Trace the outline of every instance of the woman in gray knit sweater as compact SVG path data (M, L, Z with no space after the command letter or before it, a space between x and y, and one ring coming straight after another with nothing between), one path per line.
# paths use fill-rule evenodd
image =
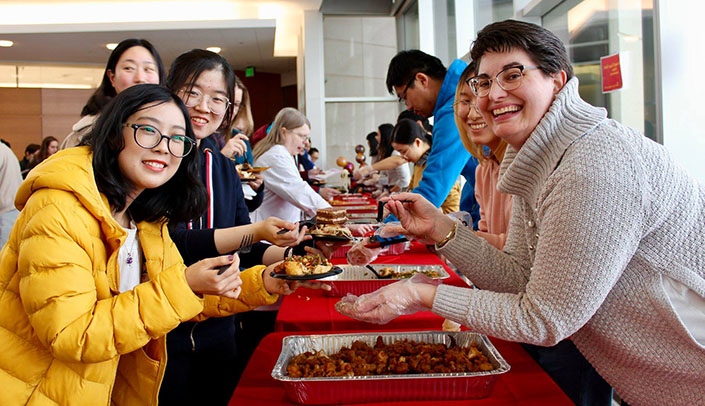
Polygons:
M578 85L564 47L555 35L536 25L510 20L491 24L479 32L470 54L478 65L477 74L469 83L478 97L478 107L493 131L510 145L502 163L498 190L514 195L513 211L506 245L502 252L437 210L417 194L395 194L387 205L410 233L432 240L446 257L481 290L431 284L421 276L391 285L360 298L346 297L337 306L342 313L371 322L384 323L401 314L427 309L482 333L507 340L550 346L568 337L626 402L634 405L705 404L705 188L683 170L663 148L636 131L607 118L605 110L589 105L579 97Z

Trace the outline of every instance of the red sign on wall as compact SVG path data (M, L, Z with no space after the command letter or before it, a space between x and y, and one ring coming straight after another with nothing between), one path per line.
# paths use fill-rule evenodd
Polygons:
M609 56L601 57L600 64L601 64L602 80L602 92L607 93L621 89L623 86L619 54L615 54Z

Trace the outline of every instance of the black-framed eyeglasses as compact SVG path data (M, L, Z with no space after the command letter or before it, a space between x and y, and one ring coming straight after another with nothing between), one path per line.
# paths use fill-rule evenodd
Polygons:
M410 80L406 85L402 92L398 95L398 99L399 103L405 103L406 101L406 94L408 89L416 80L416 74L414 74Z
M123 127L128 127L133 129L135 142L141 147L145 149L151 149L159 145L162 139L166 139L168 151L175 157L182 158L188 155L194 148L196 141L184 135L179 134L168 136L163 134L156 128L148 124L123 123Z
M192 108L201 104L204 97L208 96L207 105L211 113L218 115L224 114L231 103L226 96L219 95L213 96L205 95L197 89L194 88L189 90L185 88L181 90L185 97L184 102L187 107Z
M506 91L514 90L520 86L524 75L524 71L534 69L541 69L541 66L514 65L506 68L499 72L495 77L495 79L491 79L486 75L481 75L467 79L466 82L477 97L486 97L490 92L493 80L500 86L500 88Z

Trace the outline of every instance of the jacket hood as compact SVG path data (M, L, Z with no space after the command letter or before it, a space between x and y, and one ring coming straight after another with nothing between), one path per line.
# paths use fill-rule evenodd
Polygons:
M112 219L108 202L98 191L92 167L92 153L89 146L82 146L62 150L51 156L34 168L20 186L15 199L15 205L20 211L34 193L42 189L52 189L59 190L74 194L81 203L97 218L104 220L108 217Z
M92 127L98 117L98 115L89 115L81 117L81 119L72 126L72 131L75 132L80 132L84 130L89 127Z

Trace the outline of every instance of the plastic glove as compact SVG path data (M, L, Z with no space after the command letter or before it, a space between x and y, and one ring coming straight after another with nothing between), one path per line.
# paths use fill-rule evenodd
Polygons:
M375 260L381 251L381 248L369 248L364 246L370 243L369 237L366 237L354 244L346 254L347 258L349 264L363 266L368 264Z
M375 231L375 235L379 235L380 237L389 238L404 234L406 230L403 228L399 222L389 222L391 223L386 223L381 226Z
M374 171L372 165L366 165L362 166L353 172L353 177L357 180L361 180Z
M410 314L430 309L423 304L420 292L420 288L425 285L437 286L440 282L418 272L412 278L400 281L383 287L374 292L363 295L359 297L349 294L342 298L335 306L337 311L344 315L359 320L379 324L385 324L401 315Z

